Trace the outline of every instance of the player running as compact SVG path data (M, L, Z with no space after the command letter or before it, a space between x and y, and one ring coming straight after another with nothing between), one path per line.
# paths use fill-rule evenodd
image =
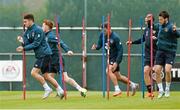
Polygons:
M145 50L144 48L145 53L144 60L145 58L144 63L144 78L148 93L147 93L146 97L154 97L154 95L155 94L151 93L151 87L152 89L151 82L151 77L150 77L151 75L150 74L153 68L151 68L151 56L150 58L151 52L150 54L151 50L150 48L151 46L150 42L151 26L151 15L153 19L154 22L154 18L152 14L147 14L145 18L145 24L147 25L144 31L142 38L140 38L134 41L127 41L126 44L140 44L144 42L145 42ZM157 36L159 28L159 24L154 24L153 22L153 62L155 61L155 57L157 48L156 44L157 40ZM141 41L142 39L143 41L143 42Z
M23 44L23 46L19 46L16 50L19 52L26 51L34 50L36 61L32 70L31 69L31 74L36 80L40 82L40 83L43 87L45 91L43 98L44 99L48 97L52 92L52 90L48 85L45 80L49 81L56 89L58 96L60 96L61 100L64 96L64 92L57 82L49 73L50 72L49 67L50 66L49 63L51 60L51 55L52 53L50 48L47 42L46 42L44 33L42 29L34 23L34 16L31 14L28 14L24 15L24 24L27 29L24 34L23 36L24 37L18 36L17 40ZM40 72L44 75L42 76L41 74L40 76Z
M51 76L55 77L54 76L55 73L59 73L60 71L59 59L58 46L58 41L55 34L52 30L53 26L53 22L49 20L44 20L43 23L42 27L44 32L45 32L46 41L47 41L50 46L50 47L52 51L52 56L51 54L52 60L51 65L50 69L51 67ZM63 73L65 82L76 88L81 94L81 96L85 97L87 92L87 90L86 89L81 87L75 80L68 76L68 74L66 70L65 69L65 63L64 58L62 58L63 60ZM73 52L70 49L63 41L64 40L60 40L60 45L67 54L71 56L72 54L73 56Z
M128 78L120 73L119 64L121 63L123 55L123 47L120 40L118 35L110 29L110 47L108 47L107 39L108 31L108 25L107 21L104 25L105 31L105 49L109 48L110 50L109 63L110 61L109 68L110 72L109 73L110 78L112 81L114 85L115 91L113 95L114 97L117 96L121 95L121 93L122 93L118 84L118 81L121 81L126 84L128 83ZM101 32L99 37L98 44L93 44L91 49L94 50L100 50L98 49L102 48L103 42L102 43L103 37L103 33ZM129 81L130 85L130 86L132 90L132 96L134 96L139 85L138 84L131 81L130 82ZM107 71L107 68L106 69Z
M172 24L169 20L169 16L168 12L164 11L163 11L159 13L159 21L160 25L159 29L157 45L158 48L155 60L155 64L156 80L158 85L159 91L159 93L158 98L162 98L164 94L164 90L163 88L161 76L161 72L163 68L164 66L165 68L165 70L166 76L165 78L166 80L165 97L169 97L170 96L170 92L171 76L171 72L172 66L174 63L175 58L177 49L177 46L178 40L176 39L180 37L180 32L176 30L176 24Z

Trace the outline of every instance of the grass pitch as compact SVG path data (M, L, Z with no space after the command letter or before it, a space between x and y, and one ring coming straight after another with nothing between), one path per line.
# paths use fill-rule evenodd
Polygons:
M168 98L163 97L162 99L158 99L155 97L152 101L151 98L147 98L143 99L140 91L135 96L131 96L127 97L125 92L123 92L122 96L116 97L112 97L112 93L110 94L110 98L108 101L107 98L102 98L102 92L92 91L88 91L86 98L81 97L79 92L72 91L68 91L67 94L67 100L61 100L57 97L55 92L52 93L47 99L43 100L41 98L44 92L42 91L27 91L27 99L25 100L22 99L22 91L0 91L0 109L19 109L17 110L24 109L44 109L42 110L49 109L180 109L180 92L171 92L171 96Z

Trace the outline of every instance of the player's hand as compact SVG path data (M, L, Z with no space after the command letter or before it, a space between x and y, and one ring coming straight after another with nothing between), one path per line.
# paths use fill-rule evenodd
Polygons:
M177 26L176 28L176 23L174 23L172 27L172 28L175 33Z
M132 41L128 41L127 40L126 45L131 44L132 44Z
M21 46L20 46L16 48L17 53L18 52L22 52L24 48Z
M19 43L24 43L23 40L22 36L17 36L17 41L21 42Z
M95 43L94 43L91 48L92 50L96 50L97 46Z
M156 36L152 36L152 39L155 40L158 38Z
M70 56L72 56L74 54L73 51L69 51L66 53Z
M117 68L118 64L116 63L114 63L112 67L112 72L114 72Z

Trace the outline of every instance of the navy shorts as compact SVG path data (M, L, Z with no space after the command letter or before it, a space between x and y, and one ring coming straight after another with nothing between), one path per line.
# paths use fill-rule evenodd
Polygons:
M60 71L60 67L59 63L57 64L51 64L50 68L50 72L53 73L59 73ZM65 70L65 66L63 62L63 72L67 72Z
M149 48L145 48L145 52L144 61L144 66L151 66L151 58L150 55L151 57L150 49ZM156 50L153 50L153 65L154 65L156 53Z
M59 60L59 55L58 54L54 54L51 56L52 58L50 69L50 72L53 73L59 73L60 69ZM64 58L62 58L63 66L63 72L65 72L65 63Z
M110 63L109 61L110 65L113 65L114 64L116 60L112 59L110 59ZM119 63L115 71L113 72L118 72L120 70L119 67Z
M51 72L50 71L50 67L51 57L50 55L47 55L41 58L37 59L34 65L34 67L40 69L42 73L42 74L47 73Z
M158 65L165 66L165 64L169 64L173 65L174 63L175 58L176 54L176 52L171 52L162 50L158 50L156 56L155 60L155 64Z

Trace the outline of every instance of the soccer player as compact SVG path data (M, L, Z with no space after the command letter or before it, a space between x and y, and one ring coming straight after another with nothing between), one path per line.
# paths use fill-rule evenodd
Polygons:
M142 38L140 38L134 41L127 41L126 44L141 44L143 40L144 43L145 41L145 53L144 60L145 58L144 63L144 78L148 93L147 92L147 97L154 97L153 93L151 93L151 79L150 74L153 68L151 68L151 64L150 60L151 61L150 57L151 53L150 53L151 51L150 46L151 48L150 41L151 43L150 38L150 36L151 32L150 34L151 26L150 28L151 24L151 18L152 14L147 14L145 18L145 24L147 25L144 31ZM157 36L159 27L159 24L154 24L153 22L153 63L155 59L155 56L157 48L156 44L157 40ZM152 17L153 19L154 22L154 17Z
M17 39L22 43L23 43L23 46L18 46L16 50L19 52L25 51L34 50L35 55L36 59L36 61L33 68L31 72L31 74L36 80L40 82L40 83L43 87L45 91L43 98L44 99L48 97L52 91L52 90L48 85L45 80L49 81L56 89L58 96L60 96L61 100L64 96L64 92L63 89L62 89L54 78L49 74L48 73L50 72L49 67L50 66L49 63L51 60L51 56L52 52L47 42L46 42L44 33L42 29L34 23L34 16L31 14L27 14L25 15L24 16L24 24L27 29L24 34L23 37L19 36L18 37ZM39 74L42 72L43 76Z
M104 25L105 31L104 36L105 34L105 49L110 48L110 52L109 61L110 62L109 67L110 72L109 73L110 78L112 81L114 85L115 91L113 95L114 97L117 96L121 95L121 93L122 93L118 84L118 81L121 81L125 83L126 85L128 82L128 78L125 76L121 74L120 73L119 64L121 63L123 55L123 47L120 40L118 35L110 29L110 46L109 48L107 42L108 28L107 30L108 26L108 24L107 21ZM91 48L93 50L99 50L102 46L103 33L101 33L99 37L98 44L93 44ZM139 85L131 81L129 82L130 84L131 89L132 87L132 96L134 96Z
M52 30L53 26L53 21L48 20L44 20L43 23L42 27L44 32L45 32L46 39L49 44L52 51L52 55L50 56L52 56L51 69L51 74L54 78L54 74L56 73L59 73L60 69L59 70L60 66L59 61L58 44L58 41L55 34ZM68 76L68 75L65 69L65 62L63 58L62 57L63 61L63 73L65 82L68 83L77 89L81 94L81 96L85 97L86 95L87 90L86 89L81 87L75 80ZM70 49L63 41L64 40L60 40L60 45L63 49L68 55L73 55L73 53Z
M159 29L157 45L158 50L157 51L155 60L155 64L156 80L158 85L159 91L159 93L158 98L162 98L164 94L164 90L163 88L161 76L161 72L163 68L164 67L165 67L165 71L166 75L165 80L166 80L165 97L169 97L170 96L170 92L171 76L171 72L172 66L174 63L175 55L176 57L177 43L178 43L177 38L179 38L180 36L180 32L176 30L176 24L171 23L169 20L169 16L168 12L164 11L163 11L159 13L159 21L160 25Z

